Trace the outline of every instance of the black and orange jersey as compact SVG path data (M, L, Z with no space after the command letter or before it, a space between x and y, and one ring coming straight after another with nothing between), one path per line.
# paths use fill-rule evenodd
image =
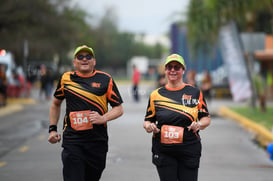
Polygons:
M163 125L169 125L182 127L184 128L183 139L183 143L179 144L182 145L189 144L200 140L199 133L193 133L193 131L188 131L187 127L194 121L197 121L203 117L209 116L209 114L205 100L203 97L202 93L199 89L188 84L184 84L184 86L178 89L173 90L166 88L166 86L158 88L151 93L148 104L145 119L145 121L150 121L155 123L160 130ZM160 144L160 133L154 135L154 141Z
M58 83L56 90L54 94L55 98L62 100L65 99L66 101L66 111L64 119L64 123L63 144L70 143L80 142L101 141L108 141L107 129L107 125L94 125L93 129L90 130L78 131L72 129L70 120L69 116L70 112L88 110L95 111L102 115L108 111L108 103L113 107L122 104L123 101L121 97L117 87L114 81L110 75L102 71L94 70L93 75L88 76L79 75L76 71L67 72L62 75Z

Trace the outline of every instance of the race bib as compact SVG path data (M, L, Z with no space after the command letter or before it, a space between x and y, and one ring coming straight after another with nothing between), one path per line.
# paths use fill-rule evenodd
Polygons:
M93 127L92 123L90 119L90 112L92 111L88 110L85 110L87 111L80 111L70 112L69 116L70 118L71 126L73 129L78 131L92 129Z
M161 143L168 144L173 144L182 143L183 141L183 134L184 128L182 127L166 125L163 125L161 128Z

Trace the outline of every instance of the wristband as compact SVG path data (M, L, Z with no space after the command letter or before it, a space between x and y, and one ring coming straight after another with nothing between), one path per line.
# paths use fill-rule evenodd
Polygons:
M57 133L57 126L55 125L50 125L49 128L49 133L52 131L56 131Z
M198 123L200 127L200 129L202 125L200 121L196 123Z

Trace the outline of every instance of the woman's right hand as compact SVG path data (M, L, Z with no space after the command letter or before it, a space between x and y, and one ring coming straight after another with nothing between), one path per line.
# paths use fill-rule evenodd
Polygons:
M156 133L160 132L160 129L157 128L156 124L149 121L144 121L144 122L143 126L147 133L152 133L150 132Z

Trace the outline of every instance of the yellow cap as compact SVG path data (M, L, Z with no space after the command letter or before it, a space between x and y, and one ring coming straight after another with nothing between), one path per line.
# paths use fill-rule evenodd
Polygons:
M185 62L182 56L181 56L177 54L173 54L169 55L166 59L165 64L165 66L169 63L173 61L176 61L180 63L184 68L185 70L186 67Z
M94 58L95 56L94 52L92 48L87 46L88 45L82 45L78 47L77 47L74 52L74 57L81 51L86 51L90 53Z

